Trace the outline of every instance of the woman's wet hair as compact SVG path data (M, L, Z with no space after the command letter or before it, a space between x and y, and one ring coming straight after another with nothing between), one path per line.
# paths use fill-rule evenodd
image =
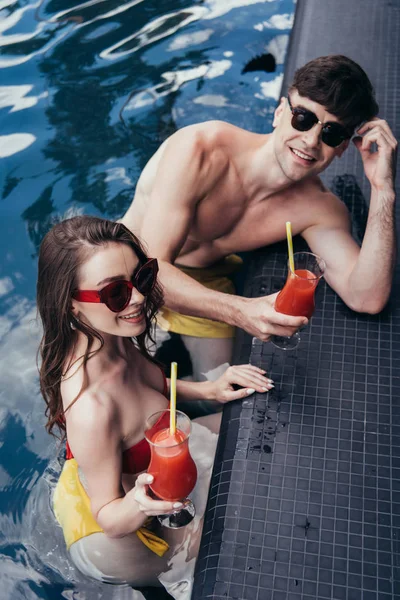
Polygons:
M329 55L321 57L312 60L296 71L289 92L296 89L300 95L309 99L325 107L328 112L336 116L346 128L352 131L359 125L377 115L379 108L375 98L373 86L364 70L356 63L348 57L341 55Z
M60 390L60 384L66 368L66 359L72 352L79 331L87 337L88 345L83 360L83 366L94 355L93 345L96 338L100 343L100 349L104 342L100 333L75 317L72 311L72 294L79 286L78 277L79 269L92 254L93 249L102 247L111 242L121 243L131 248L139 260L140 264L144 264L148 258L138 238L122 224L100 218L89 216L77 216L58 223L46 234L40 246L38 270L37 295L37 305L43 328L43 334L39 349L41 360L39 371L41 391L47 405L46 414L48 421L46 427L51 434L55 424L65 433L64 414ZM136 343L140 351L151 360L146 344L148 338L152 339L153 318L164 301L161 286L156 282L152 292L145 297L144 308L146 326L145 331L136 338Z

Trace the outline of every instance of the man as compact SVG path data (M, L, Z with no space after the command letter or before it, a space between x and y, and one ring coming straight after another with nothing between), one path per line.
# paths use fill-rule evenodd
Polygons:
M332 55L313 60L297 71L287 97L281 99L274 116L272 134L256 134L223 122L211 121L190 126L178 131L165 141L146 166L139 179L134 200L122 221L146 242L150 255L159 258L161 281L164 287L167 308L159 321L162 328L179 333L195 360L200 356L197 378L222 362L230 362L233 327L240 327L261 340L268 340L272 334L289 335L308 321L304 318L284 315L274 311L275 295L250 299L227 293L231 266L223 260L233 253L255 249L285 239L285 222L291 220L293 234L301 234L313 252L323 257L326 263L325 279L349 307L359 312L378 313L386 305L390 291L395 260L394 185L397 143L387 123L376 117L378 108L370 81L361 67L347 57ZM336 157L340 157L348 146L353 133L357 134L353 141L361 156L366 176L372 186L368 221L362 248L351 238L349 214L344 204L324 186L318 176ZM204 319L193 323L180 313ZM207 283L206 276L210 271L212 281Z

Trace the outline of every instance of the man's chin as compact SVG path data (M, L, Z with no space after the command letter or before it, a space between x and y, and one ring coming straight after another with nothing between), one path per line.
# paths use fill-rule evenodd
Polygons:
M287 179L292 183L300 182L306 179L313 177L317 175L319 171L313 168L304 169L300 168L284 168L283 171Z
M289 150L289 156L287 153L283 158L285 160L278 160L282 172L286 179L291 183L296 183L315 176L319 174L325 167L325 166L318 165L317 161L309 165L305 164L299 164L293 156L291 150Z

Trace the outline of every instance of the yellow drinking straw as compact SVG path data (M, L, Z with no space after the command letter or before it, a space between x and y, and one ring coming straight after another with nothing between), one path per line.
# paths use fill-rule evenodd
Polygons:
M288 247L289 261L290 269L293 274L295 273L295 269L293 251L293 244L292 237L291 222L289 221L287 222L286 223L286 230Z
M176 391L177 369L177 362L172 362L171 365L170 388L170 435L175 435L176 429Z

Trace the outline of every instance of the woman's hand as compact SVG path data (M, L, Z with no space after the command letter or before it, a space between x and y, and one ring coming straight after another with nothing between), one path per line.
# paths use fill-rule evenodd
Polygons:
M155 516L170 513L183 506L181 502L171 502L159 500L154 500L149 494L149 484L153 482L154 478L150 473L142 473L137 477L134 488L129 492L138 504L141 511L147 516Z
M224 374L214 382L210 383L213 387L213 399L221 403L225 403L234 400L244 398L252 394L256 391L261 393L265 393L274 387L273 381L265 376L265 371L248 363L243 365L238 365L228 367ZM235 385L242 389L235 389Z

